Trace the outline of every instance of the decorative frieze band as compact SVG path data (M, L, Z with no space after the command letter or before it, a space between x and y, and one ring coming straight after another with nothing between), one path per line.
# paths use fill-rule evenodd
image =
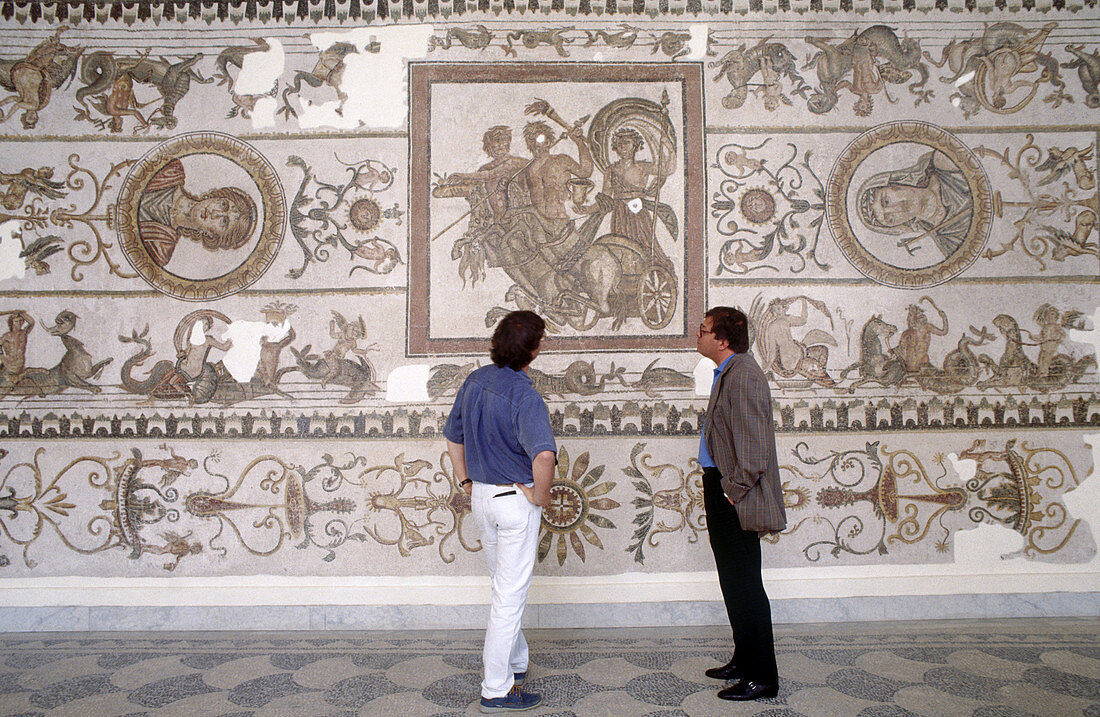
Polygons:
M914 11L989 12L997 9L1047 11L1053 9L1074 11L1096 6L1096 0L887 0L221 0L215 3L196 0L112 0L28 0L0 2L0 17L22 23L122 23L126 25L222 21L259 23L302 24L325 22L354 23L381 21L468 18L474 15L517 17L536 15L570 17L669 17L701 20L753 13L772 14L791 11L801 14L819 13L874 12L898 13Z
M134 437L206 438L368 438L439 437L449 407L441 406L336 412L280 410L252 410L211 411L198 409L145 413L70 412L0 413L0 440L31 437L46 439ZM1093 394L995 398L991 397L875 398L781 399L772 404L778 432L836 433L863 430L894 431L1028 427L1037 428L1100 426L1100 396ZM706 407L702 400L641 402L628 400L590 403L551 402L551 420L556 434L566 436L653 436L698 434Z

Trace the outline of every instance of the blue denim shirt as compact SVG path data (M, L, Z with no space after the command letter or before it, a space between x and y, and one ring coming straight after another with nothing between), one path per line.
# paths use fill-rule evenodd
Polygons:
M464 445L468 476L474 481L491 484L532 483L532 463L536 455L545 450L557 452L546 403L534 388L532 380L525 372L490 365L475 370L461 386L444 428L444 435L449 441Z

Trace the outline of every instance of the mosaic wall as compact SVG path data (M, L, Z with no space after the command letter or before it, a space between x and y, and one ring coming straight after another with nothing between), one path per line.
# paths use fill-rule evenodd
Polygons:
M695 331L706 305L739 304L753 319L753 351L771 380L789 528L768 540L769 567L952 563L955 535L985 523L1018 533L1025 560L1085 564L1097 553L1092 528L1064 500L1094 469L1084 437L1098 429L1100 43L1095 9L1044 13L729 16L728 7L610 17L480 12L411 12L400 2L383 14L422 20L383 24L373 4L250 4L4 5L0 39L0 576L323 575L481 575L480 542L439 431L462 378L487 360L486 336L503 312L528 307L546 316L552 333L531 374L549 406L562 451L537 553L543 576L711 570L696 448L706 397L696 393Z

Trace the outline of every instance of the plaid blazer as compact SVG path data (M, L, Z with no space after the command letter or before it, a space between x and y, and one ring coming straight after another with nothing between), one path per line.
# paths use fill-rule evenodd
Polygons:
M767 379L751 354L742 353L732 356L714 385L708 405L705 423L705 439L708 452L722 476L721 483L726 496L733 502L743 529L760 532L777 532L787 527L777 460L772 403Z

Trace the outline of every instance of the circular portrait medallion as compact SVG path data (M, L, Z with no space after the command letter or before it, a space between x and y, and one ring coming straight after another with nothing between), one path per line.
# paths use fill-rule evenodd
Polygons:
M984 247L992 226L992 195L989 180L975 155L953 135L934 125L913 121L901 121L875 127L860 135L842 152L831 173L826 188L826 210L829 227L841 251L856 269L878 283L899 288L924 288L945 282L958 275L977 259Z
M184 300L205 301L233 294L257 281L273 262L283 238L286 210L283 190L273 167L255 148L233 137L215 132L195 132L174 137L159 145L136 162L122 184L116 210L116 223L121 249L134 270L159 292Z

